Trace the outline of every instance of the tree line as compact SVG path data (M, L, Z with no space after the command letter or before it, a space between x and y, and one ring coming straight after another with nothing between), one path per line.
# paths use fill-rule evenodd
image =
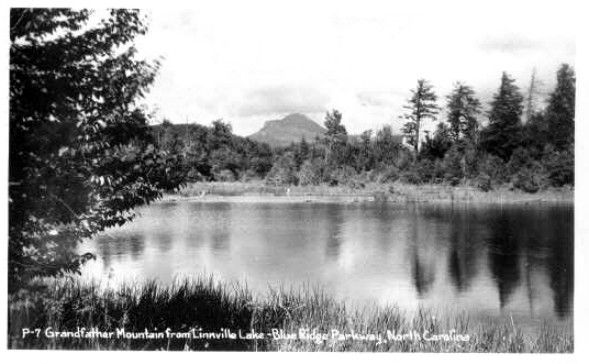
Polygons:
M173 125L168 122L154 128L160 147L171 153L183 156L187 180L232 181L260 179L274 186L297 185L344 185L361 189L366 183L387 183L397 181L414 184L433 183L473 186L485 191L502 185L532 193L544 188L574 185L574 144L575 78L574 69L564 63L557 71L555 87L550 94L544 108L539 108L533 78L526 97L515 84L515 80L504 72L498 89L486 111L471 86L458 81L444 100L440 100L428 80L419 79L404 108L402 135L394 134L391 126L387 125L375 131L367 130L359 135L349 135L343 122L343 115L337 110L327 112L324 120L325 134L312 140L303 139L287 147L271 149L268 145L233 135L230 124L217 120L210 128L196 124L184 125ZM426 127L432 123L437 123L432 133Z

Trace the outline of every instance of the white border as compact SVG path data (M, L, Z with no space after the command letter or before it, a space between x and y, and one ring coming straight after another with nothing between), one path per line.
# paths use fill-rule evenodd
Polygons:
M577 25L577 56L575 66L577 82L576 151L575 223L575 288L574 311L575 319L574 354L486 354L438 354L404 353L371 354L359 353L220 353L198 352L185 353L177 352L121 352L33 351L8 351L6 334L7 300L7 254L8 162L8 52L9 48L8 25L10 7L34 6L39 7L87 7L91 8L124 7L154 8L176 6L185 8L194 7L199 1L171 1L162 2L150 1L14 1L10 0L1 8L0 21L4 42L1 54L4 70L0 74L1 91L0 114L2 118L0 124L0 143L2 163L0 170L0 199L1 212L0 235L1 239L0 260L1 279L0 284L0 355L5 363L25 362L32 363L65 362L76 361L94 363L117 361L150 363L167 361L236 362L263 362L315 360L321 362L332 361L355 362L365 360L390 363L399 360L450 362L455 363L476 361L494 363L498 361L533 361L537 363L563 360L586 364L589 351L588 338L589 320L585 308L589 307L589 298L584 278L588 276L589 257L588 252L589 223L584 220L589 216L589 146L587 140L589 133L589 34L586 17L589 9L582 1L552 0L554 6L570 8L571 18ZM331 6L369 6L371 1L328 0ZM242 0L251 2L252 8L262 9L267 0ZM424 7L432 5L443 6L443 1L422 1ZM533 16L533 10L538 1L525 1L530 6L530 13L525 16ZM404 6L402 1L388 1L391 7ZM297 4L313 7L313 2L298 0ZM238 0L221 0L230 4ZM509 1L504 5L509 12Z

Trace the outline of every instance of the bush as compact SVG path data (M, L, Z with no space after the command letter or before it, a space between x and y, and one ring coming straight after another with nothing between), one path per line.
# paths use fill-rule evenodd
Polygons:
M285 154L278 159L274 164L266 177L266 183L275 186L290 185L298 183L298 177L296 171L296 166L293 158L291 154Z
M356 185L355 181L357 176L355 169L349 166L342 166L344 167L339 167L333 170L330 174L329 179L329 183L332 185L347 185L352 187Z
M428 159L422 159L414 164L414 170L418 175L421 182L419 183L426 182L430 182L434 180L435 174L435 163Z
M505 162L500 158L494 155L486 154L481 156L481 160L479 170L480 173L488 175L493 181L504 182L508 180L508 175L505 166Z
M393 182L399 179L400 175L399 170L397 167L393 166L386 166L377 172L375 181L378 183L388 183Z
M458 186L461 182L461 178L455 176L451 176L446 178L449 182L451 186Z
M541 176L534 172L535 171L526 167L514 175L512 182L514 187L528 193L536 193L540 189L541 185Z
M480 173L477 177L475 181L475 183L476 187L482 191L487 192L491 190L492 189L492 185L491 178L490 176L484 173Z
M460 151L458 145L454 145L446 154L443 160L442 166L444 173L444 178L448 181L453 185L457 185L464 176L465 163L463 155Z
M255 180L259 177L258 176L255 170L251 169L249 169L247 170L241 174L239 178L240 182L248 182L254 180Z
M299 185L305 186L308 185L316 185L320 184L321 180L321 168L319 164L314 161L306 160L301 166L300 170L298 174Z
M409 169L411 170L406 171L401 174L400 181L404 183L415 184L421 184L422 182L421 176L419 174L415 169Z
M549 182L552 186L558 187L566 185L574 185L574 151L572 145L569 149L561 152L555 151L551 148L545 151L545 156L542 161L542 163L546 171Z
M226 182L233 182L236 180L235 175L232 171L227 169L222 169L224 170L216 171L214 173L214 177L215 181Z

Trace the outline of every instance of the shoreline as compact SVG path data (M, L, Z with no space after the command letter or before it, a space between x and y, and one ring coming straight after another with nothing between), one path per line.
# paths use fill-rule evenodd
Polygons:
M160 201L166 202L173 201L196 201L206 203L226 202L235 203L388 203L399 204L422 203L452 203L467 204L474 203L507 205L516 204L536 204L549 203L574 204L574 189L570 188L552 189L543 190L533 194L515 190L511 190L505 187L485 192L472 187L455 187L444 185L412 185L395 183L389 184L370 184L363 188L354 188L335 186L297 186L283 187L267 186L260 182L200 182L190 184L177 192L165 194Z

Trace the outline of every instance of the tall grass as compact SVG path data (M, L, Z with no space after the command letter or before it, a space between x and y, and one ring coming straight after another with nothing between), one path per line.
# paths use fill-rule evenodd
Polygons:
M526 333L510 320L473 323L465 313L456 314L425 309L409 314L394 306L382 307L377 305L349 306L346 302L336 300L321 289L305 286L298 289L270 289L265 296L256 296L244 285L230 285L217 282L211 277L202 277L165 286L152 282L139 285L127 285L116 288L105 288L96 283L86 283L76 280L56 280L9 295L8 347L16 349L198 350L323 351L482 352L573 352L572 324L552 325L547 322L535 333ZM381 333L385 339L387 330L403 333L413 332L447 333L451 330L471 336L469 342L410 340L381 342L356 340L315 340L285 339L275 340L271 337L257 340L223 339L101 339L49 338L32 335L22 338L23 329L44 329L49 327L61 331L74 331L80 327L109 331L124 328L127 332L156 331L161 332L168 328L175 332L184 332L194 328L201 328L203 332L217 332L224 328L234 331L270 333L273 328L288 333L296 333L302 328L330 334L335 330L348 333Z

